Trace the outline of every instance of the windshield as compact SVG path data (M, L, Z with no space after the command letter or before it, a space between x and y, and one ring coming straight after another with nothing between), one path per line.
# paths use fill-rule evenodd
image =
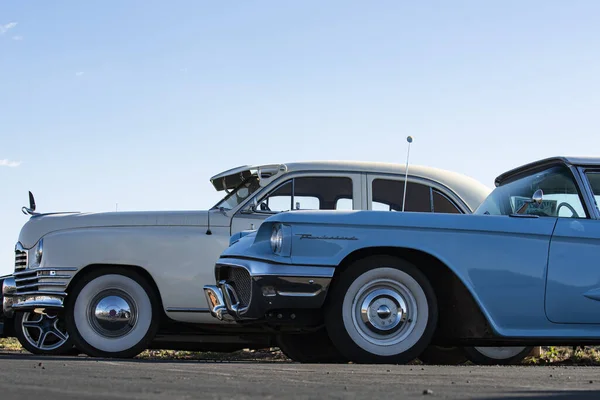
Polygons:
M249 178L245 180L232 191L225 196L218 204L213 207L213 209L219 209L230 210L235 208L243 202L250 196L254 194L260 187L258 177L254 175Z
M543 199L542 204L538 206L532 205L524 210L526 214L555 217L586 218L586 213L582 204L577 186L569 169L563 166L556 166L522 177L497 187L479 207L474 214L497 215L508 215L516 213L525 203L531 199L535 191L539 189L543 190Z

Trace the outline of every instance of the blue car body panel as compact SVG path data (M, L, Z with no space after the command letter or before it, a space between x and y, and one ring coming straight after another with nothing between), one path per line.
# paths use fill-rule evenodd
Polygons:
M600 268L596 266L600 250L595 244L600 236L600 229L596 221L582 220L564 221L559 218L540 218L505 216L465 215L418 213L395 213L383 211L293 211L268 218L257 232L243 237L223 253L223 257L236 256L265 259L272 262L299 265L323 265L336 266L355 251L384 247L410 249L425 252L437 258L451 269L471 293L492 328L499 336L516 337L600 337L600 324L593 325L595 317L600 315L600 302L584 296L584 292L600 287ZM292 257L277 256L268 249L272 226L276 223L289 224L292 228ZM549 264L549 254L566 254L578 251L577 274L571 273L571 281L563 276L569 273L568 264L559 257ZM569 297L572 305L579 304L580 312L568 312L569 306L561 304L561 292ZM587 242L573 240L571 230L577 230L583 236L588 233ZM554 321L548 317L556 315L563 320ZM553 268L548 285L549 265ZM557 236L553 236L557 227Z
M438 259L450 269L469 291L496 335L508 338L584 339L593 341L600 338L600 211L593 196L600 196L600 187L591 188L586 176L587 171L600 172L600 160L553 158L526 165L502 175L496 180L496 185L508 185L529 174L531 187L543 181L551 196L536 211L535 198L526 204L534 204L530 213L515 201L524 186L515 186L514 209L508 212L508 197L498 204L506 209L500 213L493 210L493 203L488 204L492 210L470 215L377 211L294 211L281 213L267 219L258 230L241 238L221 255L225 258L232 257L256 259L272 263L306 266L338 266L357 252L392 249L404 249L426 253ZM287 226L290 254L276 254L269 243L273 227L280 224ZM566 203L567 200L585 209L585 216ZM550 174L542 175L543 168L553 168Z

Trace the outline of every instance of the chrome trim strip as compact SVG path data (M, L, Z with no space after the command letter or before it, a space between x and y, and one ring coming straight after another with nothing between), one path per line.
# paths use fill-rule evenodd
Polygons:
M65 287L67 286L67 282L38 282L36 283L23 285L19 285L17 294L21 293L23 292L18 292L22 289L28 289L37 287L41 286L56 287Z
M42 268L35 268L24 271L15 272L12 276L20 276L35 273L42 271L44 272L49 271L76 271L79 269L76 267L54 267L56 268L49 267L46 267Z
M251 276L268 276L303 277L326 278L332 278L335 271L335 267L319 266L292 265L286 264L273 264L255 260L243 260L233 258L229 259L221 259L216 264L217 267L231 267L244 268L249 272Z
M321 289L314 292L289 292L277 291L277 294L281 296L288 297L314 297L318 295L324 291Z
M30 281L34 280L45 279L69 279L73 276L69 275L37 275L35 276L28 277L16 279L15 280L17 283ZM24 286L20 286L18 287L22 287Z
M40 290L38 291L33 291L18 293L14 293L13 295L9 295L9 297L18 297L25 296L38 295L42 296L45 295L49 295L65 297L67 296L67 293L63 292L48 291L44 290Z
M207 313L211 312L211 310L207 308L191 308L173 307L170 307L166 308L167 313L168 312L172 312L191 313Z

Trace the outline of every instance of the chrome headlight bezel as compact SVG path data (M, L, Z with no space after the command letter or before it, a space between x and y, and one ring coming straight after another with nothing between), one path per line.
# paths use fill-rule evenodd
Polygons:
M28 254L29 262L29 268L36 268L40 266L43 258L43 238L41 238L33 248L29 250Z
M270 240L271 250L276 254L280 254L283 247L283 226L280 224L275 224L272 230L272 234Z
M291 256L291 226L286 225L279 223L273 224L272 233L270 239L270 247L272 251L275 255L284 256Z

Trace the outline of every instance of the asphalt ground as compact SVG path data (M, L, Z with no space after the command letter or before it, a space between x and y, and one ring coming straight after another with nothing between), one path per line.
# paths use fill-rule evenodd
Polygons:
M60 400L77 399L325 399L422 399L426 398L463 399L488 399L515 398L542 399L600 399L600 367L522 366L500 367L469 366L375 365L316 365L285 362L226 362L204 361L95 359L86 357L42 357L26 354L0 353L0 400L20 399Z

